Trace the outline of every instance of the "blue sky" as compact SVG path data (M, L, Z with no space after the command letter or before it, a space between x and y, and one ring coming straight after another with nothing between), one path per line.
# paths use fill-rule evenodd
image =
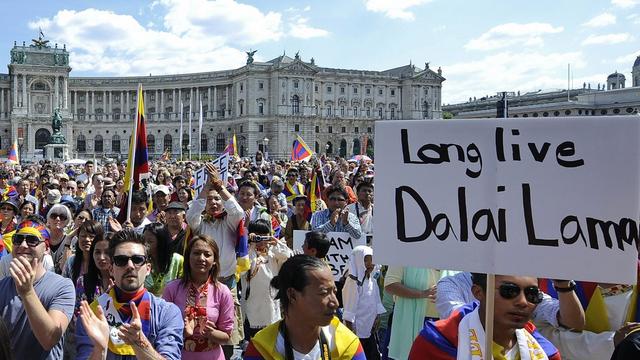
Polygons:
M630 86L630 72L633 61L640 53L640 0L540 0L536 1L404 0L342 0L306 1L194 0L118 1L12 1L3 5L0 50L7 62L13 42L31 41L40 26L52 42L65 43L71 52L72 76L102 76L164 74L222 70L243 66L246 58L244 51L257 48L256 61L266 61L285 52L291 56L298 50L305 62L314 57L317 65L353 69L382 70L412 63L420 68L428 60L432 69L443 68L443 103L452 103L502 91L526 91L567 87L567 63L572 63L573 87L581 87L585 81L594 87L606 81L606 76L616 70L626 75Z

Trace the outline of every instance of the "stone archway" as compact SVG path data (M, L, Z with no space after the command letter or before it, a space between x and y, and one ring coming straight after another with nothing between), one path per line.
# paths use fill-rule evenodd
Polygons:
M35 149L44 149L45 145L47 145L49 142L51 135L51 134L49 130L44 128L41 128L36 131L35 136Z

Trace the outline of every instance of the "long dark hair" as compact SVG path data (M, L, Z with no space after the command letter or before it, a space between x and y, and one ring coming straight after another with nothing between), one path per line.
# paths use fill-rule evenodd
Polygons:
M113 233L108 233L107 235L102 237L100 240L94 239L91 245L89 253L90 255L90 259L88 268L87 272L83 276L83 280L84 292L88 303L91 303L94 299L96 293L95 289L100 285L100 271L97 267L93 255L95 251L97 243L101 241L109 241ZM84 221L83 226L88 222L89 221Z
M79 227L77 233L79 238L80 232L86 232L94 237L91 246L92 249L94 247L94 243L100 241L104 239L104 230L102 225L100 222L92 220L87 220ZM80 240L78 239L75 246L75 252L74 259L72 265L71 278L74 284L75 284L80 274L81 269L84 255L80 247ZM89 253L89 257L88 262L93 262L92 252L90 249Z
M308 285L309 281L308 271L326 268L327 264L318 258L305 255L295 255L285 261L279 271L278 275L273 278L270 283L271 287L275 288L278 292L275 299L280 299L282 306L286 312L289 306L289 300L287 290L292 288L300 292Z
M145 226L143 234L149 231L156 239L156 245L155 258L152 259L152 263L157 266L161 273L165 273L169 268L173 254L171 247L171 236L166 226L158 221Z
M211 249L213 253L214 260L214 264L211 269L209 273L209 280L216 285L219 272L219 249L215 241L210 237L203 235L195 235L191 240L185 249L183 267L183 274L182 283L184 287L188 286L192 279L191 270L191 260L190 258L191 252L196 242L201 241L206 243Z

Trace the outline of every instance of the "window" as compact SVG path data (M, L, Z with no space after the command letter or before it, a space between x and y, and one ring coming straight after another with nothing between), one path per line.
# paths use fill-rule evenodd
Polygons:
M393 89L390 90L390 95L393 96L395 96L395 90Z
M382 108L379 108L378 111L378 115L381 120L383 117L383 112Z
M340 94L344 94L345 92L345 88L344 87L340 87Z
M163 142L163 147L164 151L168 151L167 150L171 152L172 150L172 137L170 134L166 134L164 137Z
M328 126L328 133L333 133L332 128L332 126Z
M354 133L359 133L359 127L354 127Z
M239 106L239 115L243 115L243 103L240 103Z
M263 82L259 82L258 85L259 90L263 90L264 88L264 84Z
M263 103L259 103L258 106L258 111L259 115L264 115L264 107Z
M147 135L147 146L149 153L154 153L155 151L155 138L152 134L148 134L150 135ZM118 141L119 142L120 142L119 138ZM120 150L117 151L120 152ZM115 135L114 137L116 137Z
M297 89L298 87L299 89L299 80L298 82L297 80L293 82L293 87Z
M395 119L395 108L391 108L391 112L390 116L391 114L391 119Z
M329 118L332 114L332 107L330 104L327 108L327 116L329 116Z
M370 107L367 107L366 110L366 116L368 117L372 116L371 115Z
M357 94L358 92L358 91L357 87L354 87L353 90L353 94Z
M111 145L111 149L112 153L120 153L121 151L121 143L119 135L113 135L112 138ZM147 139L147 147L148 149L152 148L149 146L149 142ZM149 136L153 136L151 135L150 135L146 137L148 138Z
M299 105L300 101L298 95L294 95L292 98L292 114L298 114L300 113L300 109Z
M243 85L241 82L240 87L240 92L243 92Z
M332 88L333 87L329 86L327 88L327 93L331 93L332 92Z
M381 89L379 89L378 92L379 95L383 95L383 90Z
M344 127L341 127L341 131L342 133L346 133L346 127L342 126Z
M366 90L366 95L370 95L371 91L370 87L369 89L368 87Z
M299 126L299 124L294 124L294 130L295 132L299 132L300 131Z
M315 85L314 87L314 91L317 92L318 92L318 85Z
M367 133L372 133L372 128L370 127L367 128Z
M344 118L345 114L345 110L344 106L341 106L340 113L341 111L341 116L343 116Z
M353 116L356 117L358 116L358 107L354 107L353 110Z
M258 131L260 132L264 132L264 125L260 124L262 125L258 125Z
M79 135L76 140L77 144L76 147L78 152L81 153L85 153L86 151L86 140L84 135Z
M101 135L96 135L94 139L94 151L95 153L99 153L103 152L103 139Z
M218 133L216 137L216 152L220 153L224 151L226 147L226 138L224 134L222 133Z
M241 124L240 129L240 133L244 132L243 131L243 127Z
M315 133L319 133L320 131L319 130L319 126L316 125L315 128Z

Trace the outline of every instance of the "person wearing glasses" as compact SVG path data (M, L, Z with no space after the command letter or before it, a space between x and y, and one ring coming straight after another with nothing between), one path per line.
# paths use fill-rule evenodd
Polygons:
M74 286L70 280L45 269L42 262L49 245L50 236L45 224L38 217L33 216L18 225L13 241L14 246L9 271L10 275L0 281L0 308L3 309L2 316L11 336L11 348L15 359L61 359L63 351L63 336L73 313L75 298Z
M38 212L38 199L34 196L30 194L31 187L31 183L29 179L23 178L16 184L16 188L17 194L13 199L19 204L23 204L25 201L29 201L36 205L35 212Z
M66 245L71 243L71 238L65 232L72 219L72 214L68 207L61 204L54 204L49 210L47 217L47 227L51 236L50 241L50 249L54 264L54 269L56 273L61 274L66 260Z
M413 360L429 358L438 360L455 359L461 355L465 357L482 359L491 358L485 346L485 305L487 296L494 296L493 341L491 353L496 360L515 359L544 359L557 360L561 358L558 350L537 331L531 320L534 310L543 300L543 293L538 287L538 278L530 277L499 275L495 276L496 289L487 289L486 274L472 273L472 293L478 301L462 306L456 310L446 319L428 322L413 343L408 359Z
M16 224L16 217L19 210L17 206L14 201L10 200L5 200L0 202L0 233L3 239L1 251L6 248L7 252L12 252L12 245L11 241L12 237L15 232Z
M314 212L311 219L311 226L313 230L318 230L325 233L334 232L348 232L353 239L359 239L362 235L360 222L356 215L349 212L347 207L348 195L346 189L342 186L331 186L326 191L328 202L328 209Z
M157 359L162 358L170 360L180 359L183 345L183 336L184 324L182 316L177 306L153 295L145 289L144 282L151 269L147 247L142 236L131 229L126 229L115 233L108 244L112 262L112 273L115 285L108 292L101 295L89 305L87 301L82 301L80 307L80 320L77 324L76 332L77 350L77 359Z

